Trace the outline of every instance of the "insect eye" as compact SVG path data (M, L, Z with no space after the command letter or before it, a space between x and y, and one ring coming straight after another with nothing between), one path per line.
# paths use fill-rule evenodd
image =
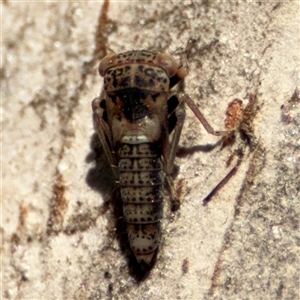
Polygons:
M99 74L103 77L110 66L114 64L115 62L116 55L115 54L111 54L106 56L105 56L100 63L99 68Z
M158 53L156 59L158 65L163 67L167 73L169 77L171 77L175 75L178 69L178 65L175 59L169 55L164 53Z

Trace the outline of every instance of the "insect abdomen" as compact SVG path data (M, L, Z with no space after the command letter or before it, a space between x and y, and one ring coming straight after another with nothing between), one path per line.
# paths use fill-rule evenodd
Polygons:
M132 142L120 144L119 152L119 167L121 194L123 205L123 213L127 226L128 237L130 246L136 257L138 263L144 262L149 265L159 245L161 233L160 221L163 215L164 181L164 174L160 157L160 148L158 144L145 142L145 137L135 136L135 138L125 136L122 140L127 140Z

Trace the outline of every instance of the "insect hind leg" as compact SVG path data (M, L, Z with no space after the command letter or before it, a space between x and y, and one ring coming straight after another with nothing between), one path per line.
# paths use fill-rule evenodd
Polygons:
M174 188L172 175L174 166L174 162L184 122L186 115L184 106L184 102L180 102L177 96L178 95L174 95L168 99L168 111L169 115L168 120L168 126L169 134L172 133L172 137L170 142L168 146L168 152L167 156L165 160L166 164L166 184L170 195L171 209L173 211L179 210L179 201L175 195L176 194Z
M176 154L176 152L179 142L186 114L183 101L179 101L179 100L176 94L170 98L168 102L169 118L168 117L169 123L169 133L173 133L172 139L169 145L169 151L168 156L166 162L166 174L171 175L173 171L174 162Z

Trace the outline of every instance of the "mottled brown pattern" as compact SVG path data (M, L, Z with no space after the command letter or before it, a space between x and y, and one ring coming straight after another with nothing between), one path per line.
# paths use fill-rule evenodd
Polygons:
M99 72L104 78L104 85L102 95L93 101L93 106L95 125L102 143L112 165L117 167L115 171L120 188L120 192L123 204L123 215L126 222L129 242L138 262L150 266L160 243L161 235L161 226L160 221L163 216L163 201L166 195L165 187L169 169L164 165L162 157L168 161L169 143L169 129L173 130L177 120L174 110L178 107L179 102L175 96L168 104L169 98L171 75L174 77L172 85L182 79L181 75L176 73L180 69L174 59L169 55L143 50L139 51L130 51L115 55L109 55L102 60L99 67ZM172 107L171 113L174 124L168 126L168 115Z
M99 68L100 75L104 77L104 85L101 95L93 101L92 106L94 113L94 123L104 150L113 169L120 191L123 208L123 217L127 224L127 231L130 246L138 262L143 269L151 267L161 239L161 220L163 216L163 200L170 197L173 211L180 206L174 189L172 176L174 161L185 117L184 103L188 104L198 119L209 133L216 135L225 135L229 133L216 131L211 127L190 97L183 93L175 93L171 91L185 77L186 71L169 55L163 53L140 50L106 56L101 62Z

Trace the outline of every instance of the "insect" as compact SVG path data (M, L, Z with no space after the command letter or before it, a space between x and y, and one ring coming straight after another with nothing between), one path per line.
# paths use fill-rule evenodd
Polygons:
M159 246L161 238L161 220L163 216L163 201L168 197L172 200L176 199L173 185L172 174L175 156L185 117L185 102L189 106L208 132L215 135L224 135L228 132L214 131L189 96L182 92L175 93L174 89L183 80L186 75L185 69L177 63L173 57L165 53L142 50L138 50L105 56L99 66L99 73L104 79L103 89L99 97L93 100L92 104L94 125L120 188L121 200L123 208L123 216L127 224L127 231L129 243L139 265L150 266Z

